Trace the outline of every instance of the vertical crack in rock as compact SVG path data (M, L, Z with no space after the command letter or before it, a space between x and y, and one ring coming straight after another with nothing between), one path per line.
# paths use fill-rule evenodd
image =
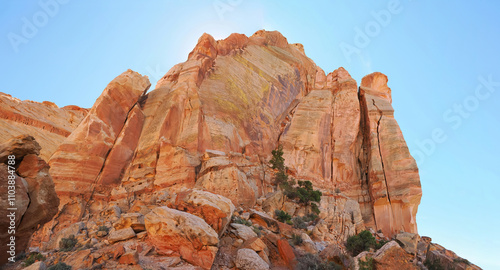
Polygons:
M289 112L285 114L284 113L283 121L282 119L281 124L285 124L285 125L282 129L281 126L278 126L278 127L280 131L279 132L277 139L278 145L284 132L286 132L287 128L290 124L293 119L293 115L294 115L296 109L300 103L300 101L296 101L298 102L293 102L290 104L291 108L287 110Z
M334 130L334 126L335 108L337 95L334 94L332 89L332 96L333 94L331 109L332 107L331 114L330 132L331 140L330 142L331 146L331 151L330 155L331 155L330 165L330 170L331 180L335 189L337 186L337 179L335 178L334 171L334 159L335 145Z
M383 156L381 151L380 134L380 130L379 132L380 127L380 123L383 116L383 114L382 110L380 110L376 104L374 99L372 99L373 104L377 109L380 115L380 117L377 122L377 137L378 147L381 163L383 173L384 177L384 182L386 187L387 197L390 205L391 203L390 194L389 192L386 174L384 164Z
M135 107L138 106L140 107L139 102L140 104L141 99L149 88L149 86L148 86L143 93L135 103L131 106L126 115L126 117L121 128L116 137L114 140L113 145L109 148L104 157L104 160L99 172L91 185L91 191L88 200L83 199L85 202L83 206L82 211L80 215L78 220L81 220L84 216L86 212L90 202L92 199L95 192L96 187L101 177L101 175L106 165L106 160L107 162L108 157L116 143L123 131L129 118L130 114Z
M369 172L370 174L371 152L371 144L369 122L368 112L368 108L366 102L366 98L360 90L358 93L358 99L360 106L360 128L358 134L358 138L361 150L360 151L360 156L358 156L360 167L359 169L362 192L366 192L370 198L370 201L373 203L374 199L370 190L370 179ZM373 206L371 206L371 219L373 220L375 228L377 228L377 222L375 217L375 213L373 210ZM365 204L364 194L363 196L362 203ZM364 218L365 223L370 221Z

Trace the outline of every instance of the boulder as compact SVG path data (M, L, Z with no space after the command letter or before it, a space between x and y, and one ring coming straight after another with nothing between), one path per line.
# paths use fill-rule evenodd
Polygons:
M285 200L285 196L281 190L273 193L267 198L266 198L262 204L262 209L269 214L273 215L276 209L277 210L281 210L283 206Z
M460 257L452 251L448 250L442 246L434 243L430 243L426 256L425 262L436 265L440 265L444 269L469 270L477 270L482 269L465 259Z
M406 252L415 255L417 254L417 245L420 239L419 235L414 233L403 232L398 234L395 237L396 240Z
M235 208L232 201L222 196L205 191L196 189L178 193L176 199L174 207L179 210L187 212L202 218L215 230L217 231L219 236L223 234L231 220Z
M244 249L239 249L236 256L235 263L237 268L243 270L268 270L269 266L255 251L251 249L243 248Z
M404 251L396 241L391 241L375 252L373 256L376 265L376 269L385 269L389 270L396 269L404 269L415 270L419 269L412 261L414 257Z
M292 248L286 239L279 239L277 242L278 251L280 256L286 264L290 269L294 269L294 267L296 263L296 258Z
M136 250L131 252L129 252L122 255L121 256L118 261L121 264L131 265L135 265L139 264L139 256Z
M233 231L237 236L237 237L245 241L255 237L257 237L257 235L251 227L242 224L232 223L231 222L230 226L235 229Z
M60 241L64 238L68 238L72 235L75 236L79 234L85 228L85 224L82 222L78 222L73 224L58 232L50 238L50 241L43 246L44 251L45 250L50 250L59 248L59 245Z
M116 229L110 231L108 238L108 242L113 243L130 239L135 237L137 235L136 234L133 229L134 228L128 227L125 228L116 230Z
M256 203L256 195L257 187L251 180L247 178L246 174L235 166L236 165L228 160L228 157L217 157L206 160L202 166L205 169L200 171L200 176L197 181L196 187L206 190L212 193L219 194L231 200L235 206L243 205L251 207Z
M41 147L38 143L33 136L25 135L21 135L11 139L0 144L0 163L7 163L9 154L15 156L16 166L22 160L24 156L31 154L38 156L40 153Z
M170 254L174 252L180 255L181 258L194 265L199 266L205 269L210 269L218 249L217 246L219 241L217 232L202 219L194 215L173 209L164 206L155 208L145 216L145 223L149 238L159 254Z
M114 223L113 226L116 230L124 229L129 227L132 228L135 233L139 233L140 232L145 231L144 215L140 213L125 213L127 214L122 214L118 222Z

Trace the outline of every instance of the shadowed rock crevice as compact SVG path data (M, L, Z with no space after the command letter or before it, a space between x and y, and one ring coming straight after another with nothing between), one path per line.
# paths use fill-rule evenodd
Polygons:
M385 170L384 161L384 157L383 157L380 145L381 145L380 134L380 128L381 122L383 115L382 111L378 108L375 102L375 100L371 100L373 101L373 104L377 109L380 115L380 117L377 122L377 134L378 150L380 157L383 175L384 180L387 194L387 196L389 203L391 203L390 194L388 188L387 178Z

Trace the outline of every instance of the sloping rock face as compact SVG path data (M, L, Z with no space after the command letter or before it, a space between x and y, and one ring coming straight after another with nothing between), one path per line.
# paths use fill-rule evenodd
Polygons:
M42 148L41 150L40 157L47 161L58 147L71 133L80 123L89 110L71 105L60 108L52 102L46 101L41 103L27 100L23 101L4 93L0 93L0 128L2 131L0 134L0 142L6 141L14 137L25 134L29 134L35 138Z
M55 191L53 181L49 174L49 168L46 162L38 155L40 151L40 146L33 137L24 135L14 138L0 145L0 158L2 161L0 164L0 191L3 194L0 200L0 214L4 217L0 223L1 232L0 233L0 241L5 244L0 247L0 264L4 264L8 261L8 257L15 256L26 249L33 233L41 226L52 219L57 212L59 200ZM9 159L9 154L16 157L13 159ZM2 159L5 153L6 159ZM7 243L13 243L9 247ZM16 238L12 241L12 236ZM10 255L8 251L13 251ZM15 195L13 197L7 194ZM11 188L15 185L15 189Z
M128 70L116 78L109 84L81 123L53 155L49 162L51 167L50 171L55 183L56 190L61 199L63 207L60 212L58 226L63 227L67 224L73 223L84 216L90 199L104 194L109 196L109 191L114 185L118 185L117 179L122 173L132 158L144 118L139 107L139 99L146 92L150 85L149 81L146 76L142 76L135 72Z
M52 232L100 212L110 201L128 211L137 200L146 205L163 200L171 206L180 191L195 188L221 195L231 200L235 207L249 208L255 205L259 197L274 191L273 173L268 164L272 150L282 144L289 173L298 180L309 180L327 196L342 192L349 199L333 200L328 203L339 205L334 218L348 222L348 228L336 232L340 240L366 226L379 230L389 237L400 231L417 232L415 218L421 194L417 165L410 154L394 117L387 77L379 72L363 77L360 89L345 69L341 68L327 74L305 55L301 44L291 44L278 32L259 31L250 37L236 33L223 40L215 41L208 33L202 36L186 62L174 66L157 84L155 89L148 93L149 82L147 78L129 70L112 81L80 124L50 159L51 171L62 204ZM227 220L218 225L211 224L219 232ZM332 229L333 219L325 222Z

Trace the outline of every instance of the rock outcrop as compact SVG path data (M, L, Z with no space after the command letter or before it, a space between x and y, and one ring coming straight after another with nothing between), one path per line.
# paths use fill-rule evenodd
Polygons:
M62 200L63 208L60 213L58 227L63 227L80 219L85 215L91 197L108 196L111 188L119 184L119 178L132 158L140 131L142 127L142 113L139 108L139 100L150 86L149 80L144 76L132 71L128 70L116 78L108 85L89 112L87 116L53 155L49 162L57 193ZM70 211L69 206L74 206Z
M200 266L205 269L210 269L217 252L218 237L217 232L208 225L203 219L188 213L164 207L159 207L152 210L145 218L146 229L151 241L159 253L168 255L175 253L179 255L185 260L195 265Z
M72 107L59 109L49 104L31 103L44 118L43 110L64 110L48 130L67 140L47 143L58 149L48 151L50 170L61 205L55 218L38 231L32 245L45 250L56 250L60 240L74 234L80 247L94 246L96 252L72 251L71 256L60 256L61 261L79 258L83 268L96 263L111 269L117 266L154 268L160 265L211 268L212 264L228 268L294 267L305 253L319 254L328 247L322 256L344 265L345 243L348 237L368 228L381 239L390 240L403 231L412 236L399 235L405 249L398 246L381 257L394 258L395 265L416 264L409 259L403 263L395 259L419 258L418 233L415 218L422 193L416 164L409 152L391 106L392 99L387 77L378 71L364 77L359 85L342 66L327 74L306 56L302 45L289 43L279 32L262 30L249 37L238 33L217 41L207 33L202 36L186 61L172 67L151 92L149 79L130 69L111 81L89 111ZM272 153L279 145L283 146L287 174L296 180L309 180L323 195L319 204L320 214L315 216L311 207L288 199L277 187L269 161ZM27 181L47 169L35 152L25 154L18 173ZM283 210L297 219L279 222L274 210ZM39 122L29 120L30 128L40 128ZM66 114L74 114L71 126L64 124L72 118ZM301 244L290 245L292 237ZM9 102L23 103L8 97Z
M272 172L267 165L271 150L283 144L285 161L290 173L296 178L313 182L314 186L328 193L338 190L358 202L364 225L382 230L385 235L391 236L401 230L413 233L417 232L415 218L421 194L417 167L407 148L399 128L393 116L390 92L385 74L375 73L363 78L359 92L356 83L345 69L340 68L327 75L306 56L300 46L292 45L278 32L259 31L250 37L234 34L224 40L215 41L210 35L203 35L185 63L174 66L158 83L155 90L145 94L149 84L147 79L129 70L110 83L84 120L52 157L50 163L57 190L67 208L80 214L71 218L72 223L82 218L95 201L119 200L127 197L166 189L172 192L195 187L227 197L237 206L253 207L259 197L273 190Z
M34 137L41 147L40 157L47 162L57 148L72 132L79 124L88 112L88 110L74 105L67 106L60 108L52 102L46 101L41 103L27 100L23 101L4 93L0 93L0 128L2 131L0 134L0 143L21 135L28 134Z
M41 147L32 136L18 136L0 145L0 154L2 161L0 164L0 191L2 195L0 199L0 214L4 217L0 223L1 232L0 233L0 241L5 244L0 247L0 263L3 264L7 262L9 257L13 257L22 252L27 248L32 235L39 227L50 221L57 212L59 200L55 191L53 182L49 172L49 166L39 155ZM15 158L9 159L10 154ZM11 255L7 251L14 251ZM16 238L12 241L11 236ZM14 246L14 250L9 249ZM9 247L7 244L12 242ZM7 196L10 194L14 196Z
M360 100L363 114L362 123L364 131L363 154L366 159L366 166L363 172L369 185L369 190L375 225L379 229L386 235L391 236L400 231L417 233L416 214L422 193L416 162L410 154L402 133L394 117L394 111L391 105L391 90L387 85L387 76L377 72L363 78L360 89Z

